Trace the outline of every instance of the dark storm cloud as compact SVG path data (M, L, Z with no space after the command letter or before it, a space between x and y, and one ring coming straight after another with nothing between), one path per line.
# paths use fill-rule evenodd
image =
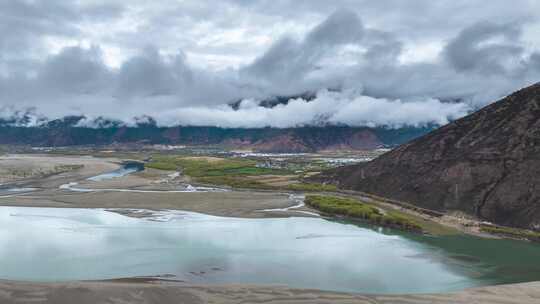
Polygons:
M492 0L488 4L481 0L459 0L447 1L417 0L413 1L393 0L374 1L370 0L311 0L307 1L267 0L233 0L232 2L253 12L280 17L291 18L308 18L305 16L326 15L340 7L354 12L361 16L365 24L371 27L381 28L396 34L404 38L418 40L448 38L454 36L457 30L471 25L479 21L490 20L505 23L537 19L537 12L540 6L537 0L521 0L511 3L506 0Z
M140 96L171 95L176 93L180 89L179 86L186 80L190 80L190 72L185 66L183 58L181 54L171 59L171 62L165 62L156 49L148 47L141 54L130 59L122 64L118 76L118 90L121 96L127 97L130 96Z
M43 64L39 72L35 83L43 85L42 90L54 90L60 93L85 94L91 94L100 90L106 87L112 79L111 71L104 65L101 56L101 50L96 47L85 49L78 47L66 47L59 54L49 57Z
M30 51L40 47L42 38L58 36L65 37L77 37L80 33L79 26L81 22L105 22L120 15L123 10L121 6L112 4L98 4L78 5L72 1L64 1L50 0L48 1L0 1L0 50L7 53L24 52Z
M530 57L530 63L532 67L532 69L536 70L539 74L540 72L540 53L536 52L537 53L533 53Z
M518 40L521 35L521 27L517 24L499 24L491 22L481 22L467 28L460 32L459 35L450 41L445 50L445 54L449 62L456 70L461 71L477 70L486 73L505 73L508 71L504 64L512 64L511 60L520 59L525 49L520 45Z
M323 56L338 46L349 43L357 43L361 41L363 34L363 27L359 18L355 13L345 10L338 10L332 14L325 20L310 31L307 34L303 41L296 41L289 37L285 37L279 40L273 45L260 57L255 60L246 70L254 76L258 77L271 81L281 81L288 82L290 78L297 77L316 68L316 65L321 58Z
M530 64L524 56L525 51L520 40L523 25L517 23L501 24L485 22L474 24L464 29L451 38L443 48L441 58L435 62L427 62L400 64L398 60L403 51L403 43L392 33L358 26L347 28L348 24L354 24L345 18L336 18L337 14L333 14L325 21L306 34L306 38L302 42L287 38L278 41L264 54L245 69L252 74L253 78L266 79L269 86L279 84L273 90L283 94L291 93L290 87L306 90L318 89L322 83L329 87L350 87L363 89L364 93L377 98L412 99L419 97L431 97L445 99L459 99L467 101L474 107L483 105L523 85L534 82L537 76ZM334 56L336 48L344 44L352 44L364 49L354 59L359 60L356 64L344 69L321 71L318 65L325 54L330 53ZM330 43L323 38L317 39L308 39L312 37L320 37L321 29L328 24L335 26L342 24L350 39L336 39ZM318 81L313 82L312 74L318 74ZM359 19L355 24L361 24Z
M396 65L399 57L403 51L403 43L395 38L394 35L387 33L373 30L369 32L371 37L370 40L371 42L369 47L364 55L365 59L370 65L383 66L392 66Z
M135 123L134 117L153 116L161 124L180 124L254 127L273 126L284 127L320 123L321 117L330 123L398 126L434 123L443 124L510 92L540 79L540 57L535 29L540 28L536 15L540 8L538 2L524 0L511 5L506 1L494 0L488 5L480 1L400 1L396 0L376 1L282 1L161 1L154 3L143 1L122 2L113 0L100 2L82 0L77 2L59 1L0 1L0 116L18 115L38 117L29 121L38 122L42 113L53 118L68 114L85 114L89 119L80 123L92 125L95 117L104 116ZM309 102L299 98L271 109L258 107L258 100L275 95L296 95L307 91L317 92L317 97ZM227 103L244 99L236 112ZM460 103L445 103L449 99ZM36 111L24 111L34 106Z
M309 32L305 38L306 48L314 48L324 46L333 46L353 42L357 42L361 40L363 32L363 26L358 15L351 11L342 9L335 12Z

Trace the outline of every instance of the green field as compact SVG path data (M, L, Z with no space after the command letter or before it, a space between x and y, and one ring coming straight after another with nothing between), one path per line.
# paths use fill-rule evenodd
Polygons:
M492 234L513 238L520 239L524 239L532 241L540 241L540 232L532 231L523 229L506 227L496 226L482 225L480 228L481 231Z
M235 188L255 189L271 190L275 188L269 186L254 180L249 179L241 176L207 176L203 177L196 178L197 182L214 185L223 185Z
M237 188L250 188L254 189L299 191L314 192L330 192L337 191L337 187L333 185L326 185L314 183L307 183L295 181L289 185L277 187L269 185L249 177L253 177L267 175L294 175L291 170L266 168L257 167L257 161L246 159L216 158L194 157L170 156L153 156L152 161L145 165L148 168L173 171L181 170L183 174L192 178L197 182L216 185L224 185Z
M184 174L193 177L226 176L268 175L269 174L275 175L290 174L290 172L286 170L281 170L265 168L260 168L256 166L257 162L250 160L243 160L223 158L210 161L204 158L189 157L159 156L155 156L151 162L146 165L146 167L163 170L182 170Z
M298 183L294 184L291 184L285 187L285 190L299 191L314 192L334 192L338 190L336 186L334 185L323 184L315 183Z
M423 231L422 226L415 221L397 212L391 212L387 211L383 213L380 209L374 206L354 199L332 196L312 195L308 195L305 200L306 205L331 215L337 215L344 216L356 219L361 219L373 224L410 231L414 231L419 232Z

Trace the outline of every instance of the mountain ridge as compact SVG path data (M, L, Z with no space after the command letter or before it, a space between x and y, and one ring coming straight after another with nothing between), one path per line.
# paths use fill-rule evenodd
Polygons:
M540 229L540 82L514 93L473 113L402 145L371 162L337 169L326 172L319 178L338 184L341 188L358 190L412 203L425 208L442 211L462 211L480 218L500 224L525 228Z
M160 127L150 120L145 120L135 126L115 125L99 128L77 126L76 117L68 117L62 120L55 120L43 125L30 127L6 126L0 125L0 144L14 144L40 146L104 145L115 143L174 144L187 145L220 145L232 148L246 148L264 152L315 152L320 150L331 149L360 150L394 146L426 133L433 128L432 126L422 127L409 127L400 129L338 126L282 128L231 128L186 126Z

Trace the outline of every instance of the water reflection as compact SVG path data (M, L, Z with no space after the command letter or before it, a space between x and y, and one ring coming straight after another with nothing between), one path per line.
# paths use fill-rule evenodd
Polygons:
M102 181L106 180L125 176L134 173L144 170L144 164L140 163L133 162L130 162L123 164L122 167L116 170L95 176L88 178L88 180L93 181Z
M399 235L387 230L382 233L366 227L314 218L254 219L223 218L187 212L159 212L160 220L129 218L116 213L93 209L61 209L0 207L0 279L44 281L102 279L135 276L174 275L176 279L198 283L234 283L285 284L293 287L376 293L407 293L448 291L490 283L497 278L491 268L482 268L483 263L453 256L457 254L473 256L456 250L452 251L418 236ZM502 265L511 265L507 260Z

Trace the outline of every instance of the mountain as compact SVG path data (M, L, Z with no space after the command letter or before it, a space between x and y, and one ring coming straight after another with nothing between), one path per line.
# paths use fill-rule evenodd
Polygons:
M313 100L317 97L316 93L312 92L306 92L302 94L283 96L273 96L262 100L258 102L258 106L266 108L273 108L279 105L286 105L292 100L297 99L301 99L309 102ZM239 109L243 99L240 99L228 104L229 106L235 110Z
M342 188L358 190L411 203L426 208L443 211L458 210L498 224L540 230L540 83L521 90L470 115L451 123L399 147L368 163L341 168L325 172L320 178L337 184Z
M374 149L382 147L392 147L408 141L433 130L436 126L391 128L387 127L352 127L329 124L323 117L306 126L287 128L224 128L208 126L183 126L159 127L155 118L145 115L134 118L135 125L131 126L121 121L99 117L91 120L81 115L66 116L62 118L51 120L44 116L36 113L36 109L17 110L0 108L4 115L0 115L0 144L43 146L106 145L114 143L164 144L179 145L221 145L229 148L250 149L261 152L314 152L322 150L355 150ZM259 107L270 108L288 104L291 100L300 99L310 102L317 97L317 93L308 91L301 94L282 96L272 96L256 102ZM239 110L244 100L240 99L228 104L232 109Z
M264 152L312 152L329 149L344 149L348 150L371 149L397 145L429 132L433 127L391 129L382 127L376 128L336 126L284 128L231 128L186 126L158 127L152 117L141 117L135 126L127 126L115 121L97 120L94 124L98 127L84 127L77 124L85 117L79 116L70 116L54 120L35 126L22 126L0 122L0 144L13 144L39 146L105 145L116 143L203 145L221 145L232 148L244 148Z

